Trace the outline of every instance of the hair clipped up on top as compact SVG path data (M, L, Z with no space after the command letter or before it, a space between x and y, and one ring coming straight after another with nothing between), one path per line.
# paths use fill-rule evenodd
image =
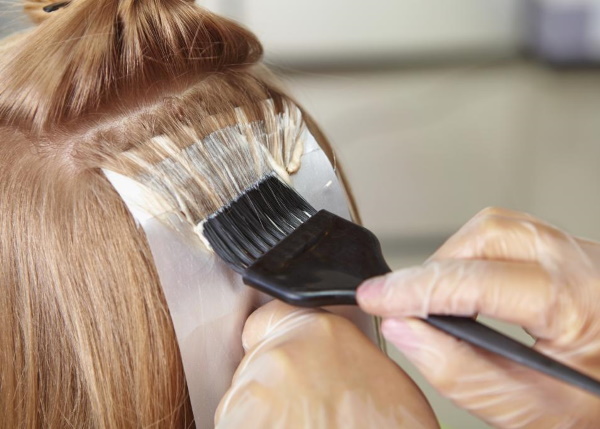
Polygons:
M156 84L197 76L203 73L251 65L260 59L262 52L260 44L251 33L230 21L213 15L187 0L72 0L67 6L46 15L40 25L14 53L8 60L0 64L0 116L4 121L41 130L57 122L76 118L83 113L90 112L107 102L117 102L120 97L136 96ZM42 21L38 11L52 2L28 0L26 4L35 21ZM35 13L31 10L35 4L39 5Z

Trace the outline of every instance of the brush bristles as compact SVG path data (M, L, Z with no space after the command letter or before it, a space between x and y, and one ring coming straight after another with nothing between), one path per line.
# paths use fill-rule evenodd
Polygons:
M295 163L294 154L300 153L306 131L300 109L291 102L284 102L278 113L270 99L260 105L257 114L257 105L249 108L240 107L227 114L206 118L203 128L215 130L201 137L192 127L182 126L174 136L159 136L146 143L120 155L117 166L109 168L141 183L155 193L161 202L160 207L144 207L149 213L159 215L165 212L164 207L171 207L173 212L181 214L194 226L233 201L247 189L275 171L287 174L285 170Z
M298 194L275 176L269 176L252 188L247 190L238 198L218 213L208 218L203 225L203 233L217 254L238 272L242 272L253 263L315 214L316 210Z

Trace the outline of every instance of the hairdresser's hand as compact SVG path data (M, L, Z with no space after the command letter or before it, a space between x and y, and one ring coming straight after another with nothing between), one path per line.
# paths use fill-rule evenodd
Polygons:
M363 310L384 317L383 334L412 360L429 381L443 394L495 426L510 428L524 427L539 428L595 428L600 426L600 399L582 391L456 340L409 316L423 317L429 314L446 314L468 316L485 315L523 326L536 340L536 349L600 380L600 244L578 239L528 215L500 209L487 209L475 217L441 247L423 266L399 271L367 282L358 290L358 301Z
M221 402L215 420L218 429L233 428L368 428L411 428L438 427L431 409L419 390L404 372L375 347L353 324L343 318L323 311L294 308L279 302L272 302L257 310L248 320L242 337L247 354L237 370L231 387Z

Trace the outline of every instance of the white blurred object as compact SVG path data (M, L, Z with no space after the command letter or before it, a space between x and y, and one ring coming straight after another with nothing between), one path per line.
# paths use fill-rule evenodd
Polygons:
M417 0L373 0L369 2L334 0L307 0L300 2L289 2L277 0L210 0L199 2L215 11L241 21L257 34L265 46L267 59L278 61L321 61L326 62L388 60L398 57L417 57L435 55L449 56L457 52L460 56L465 53L491 54L517 52L521 42L519 24L520 0L451 0L428 2Z
M244 5L244 0L197 0L196 2L201 6L206 8L218 14L222 15L227 16L232 19L239 21L243 21Z

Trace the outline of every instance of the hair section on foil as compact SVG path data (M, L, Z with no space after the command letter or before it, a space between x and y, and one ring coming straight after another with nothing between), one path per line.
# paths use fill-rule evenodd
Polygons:
M154 137L147 142L122 153L109 169L137 181L151 191L155 198L147 198L146 212L159 216L166 212L165 207L172 208L171 212L180 213L191 225L196 226L210 215L220 210L267 176L274 174L286 181L289 173L293 173L299 168L303 145L307 130L299 108L289 101L284 103L278 113L271 99L260 103L260 119L253 120L256 115L256 108L238 107L229 113L235 117L236 123L219 128L219 124L225 125L231 121L224 120L224 115L215 115L206 119L213 131L203 136L190 127L182 126L176 139L171 136L163 135ZM139 206L139 197L124 195L124 199L136 200Z

